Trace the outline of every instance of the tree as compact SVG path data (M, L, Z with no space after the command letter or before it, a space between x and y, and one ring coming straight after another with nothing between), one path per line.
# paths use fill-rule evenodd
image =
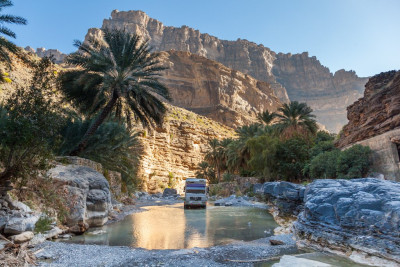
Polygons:
M199 169L200 170L196 171L196 177L202 179L206 179L208 180L210 184L215 183L217 182L215 178L215 170L205 161L203 161L198 164Z
M139 122L145 127L161 124L167 108L156 95L169 99L168 89L158 81L159 72L165 69L161 64L160 53L151 53L147 40L143 41L138 35L125 33L126 31L105 29L101 33L101 39L90 38L84 43L75 40L75 46L78 47L78 51L68 56L66 62L78 68L62 73L61 78L62 89L68 100L72 101L79 110L91 116L98 114L96 120L88 129L76 148L71 151L70 155L78 155L84 150L90 137L95 133L98 128L110 114L114 112L118 119L124 118L129 127L132 119Z
M122 183L127 186L128 191L132 191L134 186L137 184L136 173L138 161L138 157L133 149L138 145L138 133L133 133L127 129L125 125L121 124L112 119L101 124L96 133L89 138L86 149L82 152L81 156L100 163L108 170L115 171L121 173ZM70 147L76 145L83 136L94 120L83 120L75 116L70 118L61 131L61 142L57 150L58 155L67 155L70 151Z
M206 154L205 156L205 160L214 168L217 174L217 179L219 183L221 180L221 172L223 168L222 164L223 164L224 155L223 154L223 150L219 141L219 140L214 138L209 141L209 150Z
M63 118L59 115L58 109L59 105L53 101L54 98L55 70L54 66L49 59L43 58L35 67L34 75L30 86L17 88L9 98L5 100L0 117L0 166L2 170L0 173L0 182L3 186L9 187L11 179L27 179L34 178L41 169L46 169L49 165L47 160L52 158L52 150L51 146L57 138L59 129L64 122Z
M25 25L27 24L27 20L21 17L7 14L0 14L0 34L16 39L16 35L13 31L3 25L7 23L12 24L16 24ZM13 43L5 38L6 37L0 36L0 61L5 62L10 66L11 62L9 55L10 52L18 55L19 50L18 46ZM4 8L13 6L12 1L8 0L0 0L0 12L2 13Z
M276 114L273 112L269 112L267 109L265 112L259 113L257 117L260 123L263 123L267 125L270 125L275 118L276 118Z
M279 117L278 128L283 137L287 139L295 135L306 135L315 134L318 128L315 119L315 115L311 114L314 111L305 103L301 103L294 101L288 104L286 103L278 109L279 113L275 116Z

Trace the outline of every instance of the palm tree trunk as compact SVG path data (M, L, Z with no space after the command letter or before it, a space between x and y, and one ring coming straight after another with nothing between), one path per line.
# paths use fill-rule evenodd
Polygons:
M70 152L70 156L77 156L84 151L87 145L87 143L90 137L95 133L98 128L110 114L119 97L117 90L114 90L112 98L105 107L102 111L97 119L88 129L80 142L75 149Z

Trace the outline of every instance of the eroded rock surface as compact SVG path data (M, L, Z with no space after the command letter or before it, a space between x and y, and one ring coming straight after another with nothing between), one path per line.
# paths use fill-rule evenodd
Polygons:
M257 114L266 110L273 112L281 105L281 101L275 96L274 92L269 83L259 81L248 75L229 68L215 61L188 52L174 51L163 52L163 54L166 64L169 67L162 76L162 81L170 90L171 97L173 100L172 104L192 111L210 118L223 124L232 127L250 124L257 121Z
M344 147L350 144L360 141L400 128L400 71L390 71L376 75L369 79L369 80L365 87L364 97L355 102L347 108L349 123L343 128L343 132L337 144L340 147ZM396 137L400 140L400 136Z
M207 118L186 110L168 105L168 112L162 126L156 128L152 131L142 130L142 135L140 139L140 145L137 152L140 156L138 168L138 177L142 180L141 189L150 193L162 192L164 188L171 187L176 188L178 193L182 193L184 184L183 178L194 177L200 162L204 160L204 156L208 149L208 141L214 138L220 139L234 136L234 130Z
M307 186L304 198L304 211L298 215L298 220L294 224L295 234L308 246L315 246L320 248L337 250L350 255L356 251L364 254L368 254L370 258L376 257L393 261L400 265L400 184L396 182L367 178L348 180L317 180Z
M252 76L256 79L269 83L275 94L283 103L291 100L306 101L316 112L321 123L327 126L328 130L336 132L346 123L345 110L346 106L350 104L361 96L362 90L366 82L365 78L360 78L352 71L340 70L334 74L330 73L329 69L321 65L315 57L309 57L307 53L297 54L278 54L266 47L241 39L234 41L221 40L208 34L204 34L185 25L179 28L166 26L141 11L121 11L114 10L110 18L103 21L103 28L113 28L124 29L130 32L136 33L149 39L151 45L158 51L178 50L188 52L217 61L230 68ZM90 29L87 36L99 34L96 29Z
M74 165L57 165L57 166L49 170L48 173L59 186L67 195L66 199L70 209L70 213L67 219L67 224L73 228L75 232L84 232L89 227L96 226L100 226L107 222L109 213L112 208L110 188L107 180L102 174L89 167Z

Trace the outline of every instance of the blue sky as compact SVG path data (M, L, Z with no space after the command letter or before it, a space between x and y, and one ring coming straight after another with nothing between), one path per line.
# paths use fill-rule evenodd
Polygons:
M279 0L274 1L264 0L203 0L199 1L179 0L72 0L65 1L55 0L14 0L14 7L6 9L5 13L22 16L29 20L27 26L10 26L17 34L16 44L23 46L54 48L66 53L74 51L72 44L74 39L83 40L88 28L101 27L103 19L110 17L112 9L125 10L141 10L168 26L179 26L186 25L225 40L246 39L253 42L260 43L276 52L297 53L308 51L311 56L315 56L333 72L339 69L355 70L359 76L369 76L393 69L400 69L400 0Z

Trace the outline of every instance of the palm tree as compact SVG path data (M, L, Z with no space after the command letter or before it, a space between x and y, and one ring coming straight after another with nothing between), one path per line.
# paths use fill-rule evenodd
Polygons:
M16 39L16 35L13 31L3 25L7 23L14 24L27 25L27 20L21 17L7 14L2 14L0 17L0 34ZM13 43L5 38L6 37L0 36L0 61L6 62L10 68L11 64L11 60L9 56L9 52L16 54L19 52L19 48ZM5 8L13 6L12 1L8 0L0 0L0 13Z
M276 116L277 115L273 112L269 112L267 109L265 112L259 113L257 117L260 123L263 123L267 125L270 125L275 118Z
M209 140L209 146L210 148L208 152L207 152L205 156L205 160L212 166L213 166L217 173L217 179L219 183L221 180L221 172L223 159L223 155L221 155L221 148L219 140L214 138L214 139Z
M312 114L313 110L305 103L301 103L294 101L288 104L286 103L278 109L279 113L275 116L279 117L278 128L280 132L284 138L289 138L296 134L307 135L311 134L315 134L318 128L315 118L316 116Z
M131 126L131 119L139 122L145 127L150 127L162 123L166 108L158 95L170 100L168 89L158 81L160 71L166 69L161 64L160 53L151 53L148 42L141 39L138 35L125 33L125 31L104 29L101 34L101 38L89 38L85 43L74 41L78 51L66 57L68 63L78 68L61 74L61 86L68 100L73 101L77 108L91 116L97 114L97 118L88 129L80 142L70 155L77 155L84 150L89 139L110 114L115 113L116 117L120 119L125 118L128 126Z

